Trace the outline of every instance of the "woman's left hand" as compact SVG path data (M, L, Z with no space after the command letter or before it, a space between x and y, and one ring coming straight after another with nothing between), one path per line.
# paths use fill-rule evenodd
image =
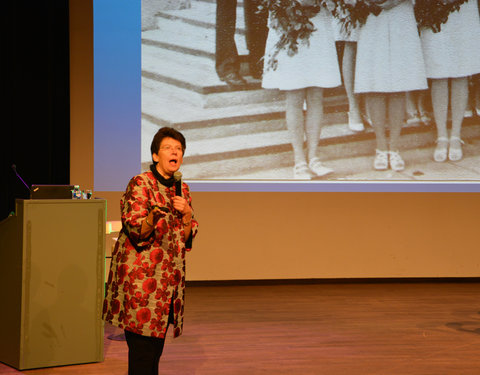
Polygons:
M173 200L173 207L184 215L188 215L192 213L192 210L188 202L185 198L178 196L174 196L172 200Z

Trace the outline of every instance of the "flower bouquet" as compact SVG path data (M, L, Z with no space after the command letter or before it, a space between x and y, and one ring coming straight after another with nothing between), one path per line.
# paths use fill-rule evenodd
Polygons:
M259 6L259 12L268 11L270 20L269 28L275 30L280 34L280 38L276 45L273 53L269 58L266 68L275 70L278 64L277 55L282 49L286 50L289 56L295 55L298 51L299 45L309 45L309 40L311 33L316 30L311 20L323 7L330 11L332 15L340 20L344 29L349 33L352 28L364 24L370 13L377 15L381 12L382 8L375 4L375 0L299 0L262 0Z
M342 25L342 30L349 34L350 34L351 30L357 27L364 25L367 19L370 14L377 16L381 13L382 9L381 7L377 5L375 1L355 0L337 0L337 7L342 10L336 15L339 19Z
M280 35L280 40L275 44L275 49L268 62L267 69L271 69L275 70L278 64L277 55L282 49L286 50L289 56L295 55L298 51L299 45L304 44L308 45L310 35L316 29L310 19L320 12L321 7L325 7L331 11L336 4L329 0L309 0L306 6L307 1L287 0L262 0L259 9L260 12L268 10L270 19L269 28L277 31Z
M468 0L452 0L448 1L442 0L416 0L414 8L415 12L415 15L419 29L424 29L429 28L434 32L440 32L442 24L446 23L451 12L460 10L460 6Z

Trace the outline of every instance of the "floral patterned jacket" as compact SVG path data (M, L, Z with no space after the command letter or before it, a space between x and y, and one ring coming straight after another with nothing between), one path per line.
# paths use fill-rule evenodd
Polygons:
M121 200L122 222L123 226L113 252L111 265L108 278L106 296L103 309L103 319L116 326L146 336L165 337L171 306L173 306L173 337L181 335L183 328L185 276L185 253L191 249L191 243L197 232L198 223L192 216L192 229L190 237L186 241L181 214L173 208L172 198L176 195L173 181L165 180L161 183L152 172L148 171L132 178ZM161 207L165 215L159 219L154 230L150 236L144 239L140 238L141 225L153 205ZM182 182L182 195L191 204L191 198L188 185Z

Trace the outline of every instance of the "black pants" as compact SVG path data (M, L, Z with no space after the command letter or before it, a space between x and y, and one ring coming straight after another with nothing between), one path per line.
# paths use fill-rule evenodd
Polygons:
M128 348L128 375L158 375L159 361L163 351L165 340L166 339L147 336L144 336L125 330L125 336ZM169 320L168 319L167 331L169 323L173 323L173 302L170 307Z
M236 26L236 20L237 0L217 0L216 11L216 70L219 77L223 77L232 72L239 72L239 62L238 53L234 38ZM259 0L244 0L244 11L247 47L249 51L249 56L250 74L257 75L263 71L263 58L265 51L265 44L268 33L267 22L268 12L257 13Z
M165 339L146 336L144 336L125 330L126 341L129 349L128 354L128 375L158 375L159 361L163 351Z

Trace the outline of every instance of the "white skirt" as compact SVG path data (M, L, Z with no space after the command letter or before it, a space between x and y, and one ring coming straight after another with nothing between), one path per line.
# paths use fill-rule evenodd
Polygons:
M269 61L272 57L275 51L275 46L281 35L273 29L269 30L266 47L263 79L262 82L262 87L268 89L292 90L310 87L319 87L326 88L340 86L341 82L331 18L330 12L323 8L316 16L311 19L315 29L310 36L309 40L309 44L299 44L298 51L294 56L288 56L286 49L282 49L276 57L278 63L275 70L269 67Z
M380 92L399 92L426 89L427 85L425 69L422 50L412 3L407 0L394 7L388 10L384 10L377 16L370 14L365 24L359 28L359 37L357 45L357 55L355 75L355 93Z
M446 23L441 25L441 31L436 33L429 29L425 29L421 31L421 38L426 68L426 73L428 78L455 78L469 76L475 74L480 73L480 21L477 0L470 0L460 6L459 10L451 13Z

